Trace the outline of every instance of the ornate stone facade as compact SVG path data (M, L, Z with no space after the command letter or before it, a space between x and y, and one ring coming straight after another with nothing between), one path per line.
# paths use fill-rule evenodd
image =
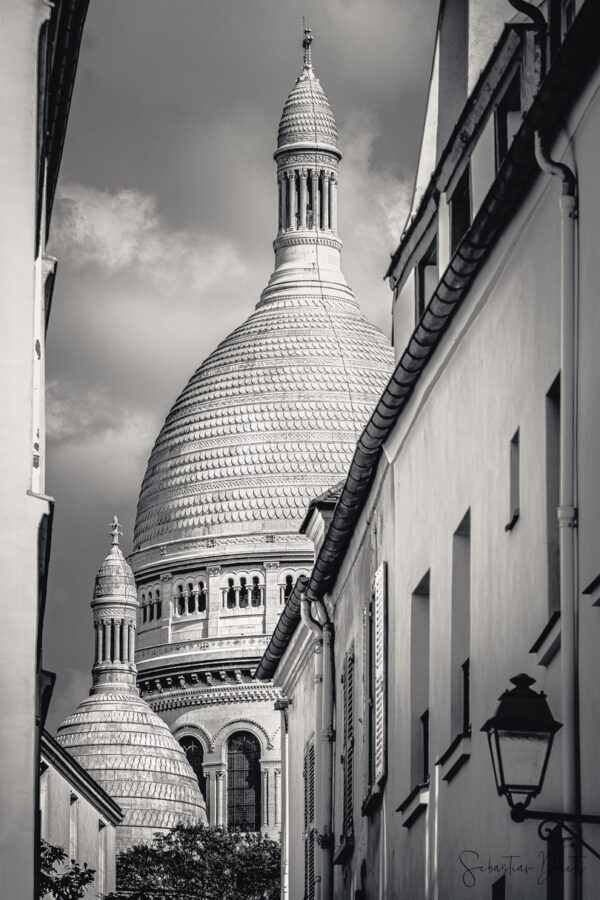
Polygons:
M310 32L306 32L304 67L283 108L276 151L278 198L278 232L274 245L276 266L253 314L219 345L194 374L171 409L152 451L139 498L131 563L137 583L139 600L137 660L141 693L194 758L212 824L240 824L232 794L232 739L240 733L253 736L261 760L254 787L259 809L254 825L276 836L281 824L280 716L274 709L277 690L254 679L255 669L298 575L310 573L314 545L297 531L310 501L345 476L357 439L392 369L392 350L383 334L365 319L340 269L341 242L337 233L338 137L331 107L313 71L310 59Z
M56 739L121 807L124 813L123 821L117 828L117 849L121 850L133 843L151 840L155 831L167 831L180 822L206 821L205 805L194 774L182 749L165 724L140 696L136 685L135 640L138 603L133 575L118 545L118 525L116 519L112 529L113 544L96 577L92 603L95 637L95 655L91 693L60 726Z

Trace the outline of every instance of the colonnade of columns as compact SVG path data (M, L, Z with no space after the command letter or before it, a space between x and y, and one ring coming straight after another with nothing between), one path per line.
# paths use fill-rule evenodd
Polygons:
M122 619L98 619L94 622L95 638L95 665L105 662L135 663L135 625L133 621Z
M261 761L261 830L279 830L281 826L281 807L282 797L281 770L272 763L265 763ZM206 800L208 821L211 826L227 826L227 768L225 763L209 763L204 763L203 772L206 782Z
M279 208L278 232L282 233L289 230L315 229L331 231L337 234L337 174L332 171L308 167L283 171L278 174Z

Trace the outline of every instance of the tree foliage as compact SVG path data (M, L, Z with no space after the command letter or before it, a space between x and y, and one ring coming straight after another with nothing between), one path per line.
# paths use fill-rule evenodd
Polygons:
M197 826L178 826L171 833L155 835L152 845L137 845L120 854L117 861L117 891L108 896L106 900L165 900L170 897L185 900L277 900L280 889L280 843L260 835L226 831L222 829Z
M62 866L67 858L65 850L58 846L52 845L42 840L40 846L40 873L39 898L55 898L55 900L79 900L84 897L87 886L94 880L95 870L88 868L86 864L80 865L74 862L66 867Z

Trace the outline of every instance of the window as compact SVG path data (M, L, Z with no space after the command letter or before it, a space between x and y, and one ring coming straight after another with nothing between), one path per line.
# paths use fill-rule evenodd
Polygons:
M509 473L509 517L507 525L505 527L505 531L511 531L518 520L520 513L520 446L519 429L517 429L510 442Z
M260 757L260 745L256 737L248 732L236 732L228 740L227 789L227 819L229 828L240 828L245 831L259 831L261 822L261 799L260 792L261 780Z
M305 748L303 773L304 785L304 900L315 900L315 839L314 835L315 823L315 754L314 739L310 739Z
M450 229L451 253L454 254L462 238L469 228L471 223L472 210L471 199L471 190L470 167L468 164L466 169L459 180L450 200Z
M505 900L506 894L506 876L502 875L500 878L493 882L492 887L492 895L491 893L492 900Z
M294 585L293 584L293 579L292 575L287 574L285 580L285 585L283 591L283 596L284 602L288 603L287 602L293 590Z
M178 584L177 608L179 616L185 614L186 604L185 597L183 591L183 586Z
M379 797L386 773L387 657L387 567L384 561L376 570L370 601L365 607L363 617L363 651L364 655L363 676L364 720L366 727L363 732L366 743L364 756L365 764L365 798L363 804L363 813L368 813L371 809L371 801Z
M453 536L452 556L451 633L451 717L452 739L459 734L469 734L471 725L470 720L470 608L471 579L470 570L471 562L470 509L463 518Z
M546 500L548 595L548 610L549 616L560 610L560 571L558 509L560 498L560 376L557 376L546 396Z
M249 594L247 586L247 579L243 575L240 579L239 600L239 604L240 608L244 608L248 606Z
M251 595L251 603L253 607L257 607L261 605L262 595L261 588L259 584L259 580L258 576L253 576L253 585Z
M207 598L204 582L200 581L198 585L198 603L197 605L199 613L206 612Z
M78 831L79 809L79 801L77 796L71 792L70 797L69 837L69 859L73 862L77 862L78 852Z
M412 594L411 611L410 674L411 682L411 783L413 787L427 781L430 769L429 756L429 688L430 618L429 608L430 586L430 576L428 571Z
M197 778L200 789L204 798L206 799L206 778L203 771L204 755L204 751L200 742L195 738L191 736L185 736L180 739L179 742L184 751L189 762Z
M236 605L236 592L234 586L234 582L232 578L228 578L228 588L226 592L226 605L228 609L234 608Z
M496 172L499 170L515 135L521 125L521 81L520 70L518 70L513 77L498 104L495 111L496 131Z
M353 644L345 655L341 677L342 689L342 714L343 718L342 751L342 779L343 785L342 808L342 830L340 840L340 848L336 855L336 862L341 863L347 858L354 843L353 812L354 786L354 667L355 659Z
M438 279L437 254L437 238L435 238L426 252L416 267L415 302L415 319L417 323L422 316L429 301L437 285Z

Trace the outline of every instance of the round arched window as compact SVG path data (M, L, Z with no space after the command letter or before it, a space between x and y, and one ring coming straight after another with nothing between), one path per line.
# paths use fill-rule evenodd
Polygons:
M184 736L179 741L193 770L198 780L199 786L203 796L206 801L206 779L203 771L204 753L203 748L199 741L193 736Z
M240 731L233 734L228 740L227 781L227 820L229 828L239 828L244 831L259 831L261 823L261 795L260 744L256 737L249 732Z

